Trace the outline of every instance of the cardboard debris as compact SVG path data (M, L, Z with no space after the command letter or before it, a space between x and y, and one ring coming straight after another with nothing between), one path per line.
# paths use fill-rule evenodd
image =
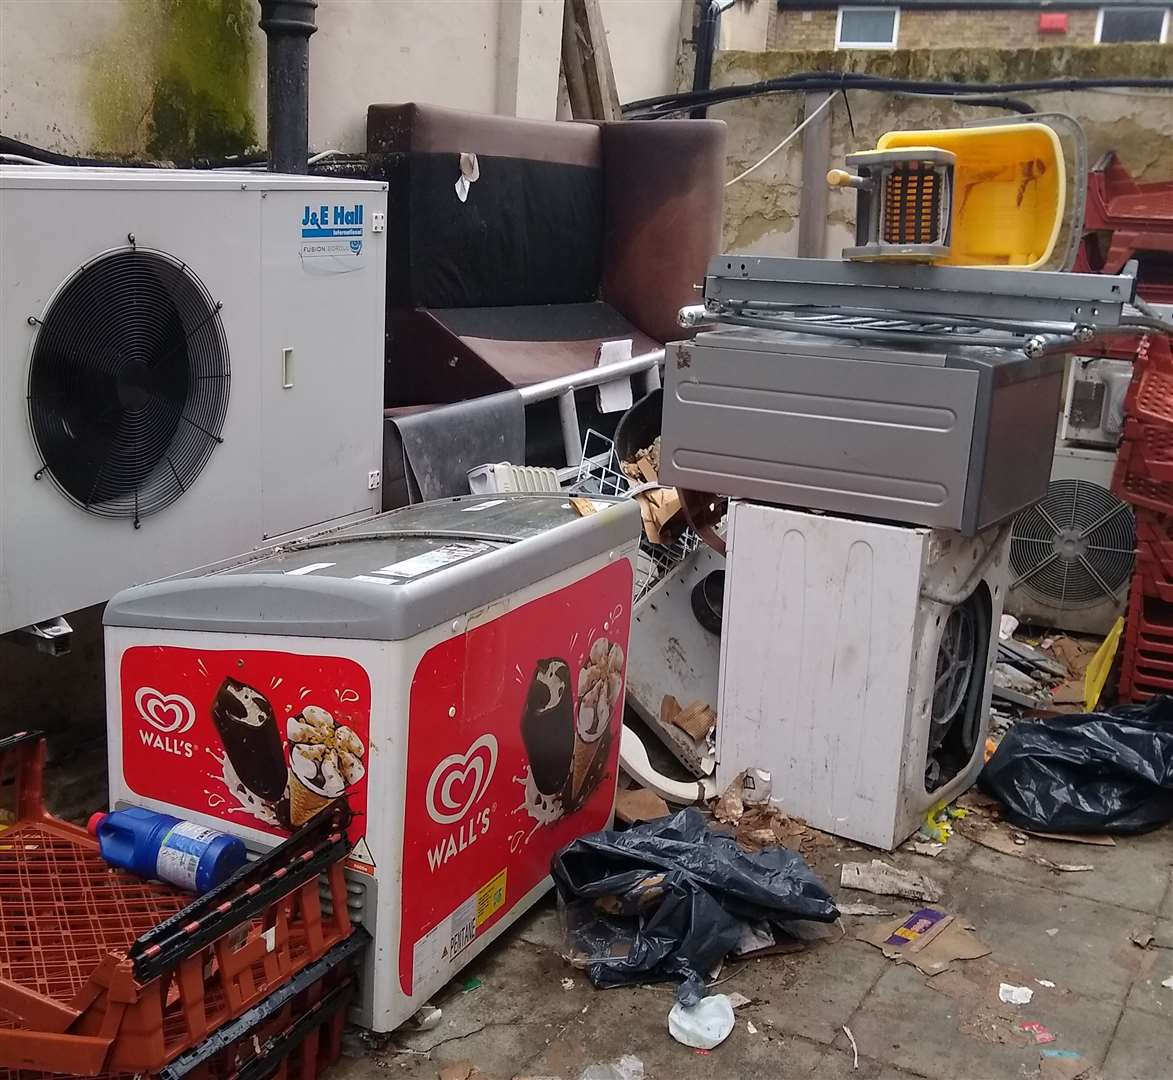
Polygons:
M779 845L785 845L787 841L804 837L808 831L805 823L788 817L773 806L758 806L744 810L734 832L740 845L750 850L759 850L764 847Z
M1084 678L1080 678L1067 681L1051 689L1051 702L1056 705L1076 705L1082 708L1085 698L1085 692Z
M670 811L668 805L660 796L644 788L634 788L632 789L619 789L616 794L615 813L618 820L629 825L644 821L649 821L668 815Z
M924 908L905 918L898 918L857 935L859 939L877 947L891 960L910 964L927 976L935 976L949 969L955 961L977 959L990 953L989 947L979 940L971 927L961 922L952 914L933 908Z
M1107 835L1074 833L1066 834L1043 832L1032 830L1023 830L1029 835L1037 838L1095 846L1116 846L1117 843L1113 837Z
M633 460L621 462L620 468L629 477L639 482L658 482L658 476L660 460L661 438L658 436L649 447L640 449Z
M735 1009L751 1004L755 1000L739 992L734 992L728 996L730 1004Z
M1094 640L1083 640L1064 635L1056 638L1049 646L1047 651L1064 665L1071 674L1083 677L1101 642Z
M1012 834L997 825L988 822L971 826L967 825L961 829L962 834L971 841L999 853L1033 862L1056 872L1085 872L1095 870L1094 865L1086 864L1058 863L1037 853L1028 843L1025 834Z
M727 786L725 790L713 805L713 815L718 822L735 825L739 823L744 813L744 806L741 793L741 786L738 779Z
M938 883L928 876L917 872L903 870L876 859L868 863L844 863L841 868L841 886L857 890L935 903L941 899L942 891Z
M695 700L672 715L669 722L684 731L697 742L703 740L716 723L717 717L712 707L703 701Z
M934 858L938 856L941 852L945 850L946 844L933 841L911 841L908 846L913 853L924 856Z
M869 917L874 916L891 916L895 914L894 910L864 903L838 903L837 907L841 915Z
M681 511L681 503L676 488L657 488L641 492L635 496L640 506L645 534L652 544L661 544L669 542L670 538L665 529Z

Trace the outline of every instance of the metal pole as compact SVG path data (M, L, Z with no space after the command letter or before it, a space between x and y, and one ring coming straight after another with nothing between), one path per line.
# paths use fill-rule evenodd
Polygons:
M825 255L828 195L827 173L830 167L832 106L815 117L802 133L801 183L797 253L799 257L822 259ZM826 100L826 94L812 93L804 96L804 115L808 116Z
M318 0L260 0L261 8L260 27L267 36L267 135L270 171L305 174L308 170L308 119L309 85L308 39L316 31L315 14Z
M657 366L665 358L665 350L661 348L610 364L584 370L520 388L518 392L525 404L550 399L569 389L580 389L611 381L622 376L628 377L639 374Z
M582 440L578 422L574 389L567 389L558 396L558 405L567 466L578 466L582 460Z

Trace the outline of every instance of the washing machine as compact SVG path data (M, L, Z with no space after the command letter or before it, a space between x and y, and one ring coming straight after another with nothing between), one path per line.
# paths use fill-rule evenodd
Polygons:
M749 766L771 771L773 796L783 810L824 831L891 851L914 832L932 805L953 798L972 784L982 764L1004 592L1009 528L1006 524L966 538L958 532L848 518L735 500L730 503L720 665L717 784L721 789Z
M324 807L343 799L352 811L348 884L352 915L373 937L355 1021L378 1032L398 1027L550 888L550 857L577 837L610 825L614 805L632 598L633 564L642 522L634 500L593 499L593 513L581 517L563 495L499 495L420 504L243 558L212 572L200 571L118 593L104 613L111 806L142 805L240 835L255 851L273 846Z

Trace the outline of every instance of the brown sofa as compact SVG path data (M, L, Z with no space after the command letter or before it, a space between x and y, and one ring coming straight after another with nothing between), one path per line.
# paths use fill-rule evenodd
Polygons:
M452 402L502 391L591 367L600 341L631 337L636 354L678 336L675 318L679 306L696 301L707 260L718 251L724 159L725 124L706 120L633 121L603 124L534 121L465 112L418 104L371 105L366 124L370 173L389 182L386 406L403 406ZM475 169L463 202L456 190L463 155L477 155Z

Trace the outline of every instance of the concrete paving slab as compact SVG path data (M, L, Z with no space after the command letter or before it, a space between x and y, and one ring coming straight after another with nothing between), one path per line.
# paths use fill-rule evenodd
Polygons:
M850 1024L861 1053L872 1059L929 1077L946 1076L963 1059L967 1069L966 1080L997 1080L1018 1075L1019 1066L1035 1055L1026 1055L1023 1048L988 1042L960 1034L961 1010L953 998L929 988L924 976L910 966L891 964Z
M1173 861L1173 830L1162 830L1145 838L1131 838L1113 848L1047 841L1032 840L1032 850L1057 863L1094 866L1095 870L1082 872L1056 872L1025 859L1016 858L978 846L966 864L975 870L1043 887L1053 891L1100 901L1140 912L1157 914L1168 888L1170 866Z
M1104 1066L1105 1080L1159 1080L1173 1076L1173 1026L1167 1018L1156 1017L1130 1008L1122 1016Z
M1173 976L1173 920L1157 920L1152 929L1155 947L1151 947L1140 953L1138 972L1125 1007L1165 1018L1173 1033L1173 990L1162 986L1162 981Z
M1048 978L1068 990L1111 1003L1123 1004L1137 969L1137 949L1127 939L1131 915L1108 905L998 877L983 872L975 855L973 863L960 872L952 885L956 909L969 919L995 956L1018 968L1024 978ZM1045 933L1049 928L1059 931L1053 935Z
M561 932L553 890L547 897L537 903L532 910L520 919L516 925L515 933L522 940L534 945L559 953L562 945Z
M758 961L734 985L744 994L762 999L753 1014L787 1035L798 1035L828 1045L859 1006L875 981L889 963L875 948L850 938L823 944L805 953Z
M817 1074L818 1080L956 1080L955 1074L947 1070L928 1076L887 1065L875 1060L860 1056L857 1070L854 1056L849 1049L842 1051L833 1049L827 1051L819 1063ZM842 1041L847 1045L846 1038Z
M552 1076L573 1080L591 1063L611 1061L624 1054L634 1054L644 1062L645 1080L673 1080L679 1076L694 1080L729 1080L734 1077L776 1077L782 1080L822 1080L819 1068L824 1049L806 1039L783 1037L761 1026L757 1035L749 1035L743 1010L738 1010L738 1025L723 1044L704 1054L675 1042L667 1031L667 1014L674 997L665 994L649 1006L647 992L620 990L601 993L599 1009L592 1008L582 1022L572 1024L525 1066L525 1076Z

